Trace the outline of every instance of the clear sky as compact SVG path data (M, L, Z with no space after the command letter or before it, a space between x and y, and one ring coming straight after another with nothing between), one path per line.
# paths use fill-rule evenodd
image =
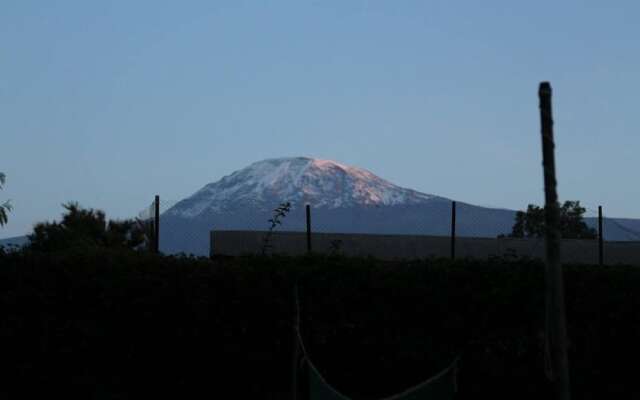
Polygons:
M610 216L640 217L640 107L640 2L634 1L318 1L47 1L7 0L0 6L0 168L9 178L0 200L10 198L15 208L0 238L28 233L34 222L59 218L63 202L74 200L118 218L134 216L159 193L163 199L180 200L206 184L260 159L285 156L311 156L363 167L397 184L475 204L520 209L528 203L543 203L537 85L547 79L553 85L560 199L578 199L592 207L602 204Z

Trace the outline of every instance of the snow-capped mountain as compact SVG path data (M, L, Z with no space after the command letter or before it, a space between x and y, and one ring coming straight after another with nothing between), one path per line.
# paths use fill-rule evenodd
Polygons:
M254 163L249 166L204 187L192 196L172 208L167 214L188 218L196 218L202 214L220 212L241 207L254 207L258 209L270 209L282 202L290 202L295 206L302 203L310 204L315 208L326 208L331 209L361 206L388 206L424 204L428 201L441 198L397 186L363 169L344 165L333 161L298 157L290 158L269 159Z
M304 204L312 206L312 228L314 232L435 235L445 236L450 234L451 200L445 198L400 187L377 176L366 170L332 161L301 157L263 160L250 165L202 188L191 196L181 201L162 214L160 242L162 251L166 253L180 252L207 255L209 251L209 232L213 230L267 230L273 209L285 202L291 202L291 210L277 229L284 231L304 231L306 226ZM457 201L457 216L456 231L459 236L491 237L512 232L515 210L485 208ZM606 219L604 228L605 240L639 240L640 220ZM587 218L586 223L593 227L597 222L592 218Z
M266 230L274 208L285 202L291 203L291 211L283 220L279 230L301 231L305 229L304 205L309 204L312 208L313 231L330 232L447 235L450 229L451 200L401 187L383 179L364 169L346 165L333 161L302 157L271 159L260 161L209 184L163 213L161 220L161 248L166 252L191 252L195 254L207 254L209 249L209 231L214 230ZM510 231L514 211L483 208L458 202L458 233L471 235L491 236Z

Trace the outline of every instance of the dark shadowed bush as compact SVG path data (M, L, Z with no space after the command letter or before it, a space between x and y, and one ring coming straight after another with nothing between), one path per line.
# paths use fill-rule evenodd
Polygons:
M458 398L538 399L549 398L549 386L544 375L544 328L543 265L526 260L384 262L372 259L352 259L337 257L254 257L213 260L183 257L165 257L125 250L76 247L67 251L52 253L25 251L0 254L0 305L2 316L0 348L3 382L0 392L3 398L25 398L43 394L79 398L235 398L280 399L290 397L292 348L293 284L298 281L302 314L301 330L311 357L332 384L355 399L374 399L391 395L427 378L461 355ZM573 391L575 398L597 399L606 397L633 398L639 395L631 362L640 355L639 342L640 273L633 267L565 266Z

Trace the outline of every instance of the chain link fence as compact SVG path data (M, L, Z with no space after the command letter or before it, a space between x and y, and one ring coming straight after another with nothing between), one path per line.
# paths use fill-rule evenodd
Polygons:
M515 221L515 210L484 208L439 198L428 205L415 206L340 208L310 208L309 222L304 205L292 205L281 215L274 214L274 210L284 204L274 204L273 209L262 210L248 209L232 209L194 215L185 212L180 201L160 201L158 209L159 217L159 251L166 254L182 253L203 256L219 254L263 253L267 251L297 254L307 252L311 244L313 252L394 258L452 257L459 258L472 257L485 258L494 256L544 258L544 238L509 238ZM640 220L602 217L602 245L598 237L600 225L597 207L587 206L584 222L598 233L595 239L564 239L562 245L563 262L599 264L601 256L604 264L629 263L640 263ZM155 200L139 214L139 218L155 227ZM307 221L310 227L310 238L307 238Z

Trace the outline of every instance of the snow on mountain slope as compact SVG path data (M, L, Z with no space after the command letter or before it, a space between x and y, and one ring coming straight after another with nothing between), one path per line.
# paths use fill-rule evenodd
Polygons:
M278 229L285 231L306 231L306 217L303 206L306 202L314 208L312 222L314 232L421 235L447 236L451 232L451 200L397 186L361 168L348 166L332 161L299 157L262 160L204 187L191 196L179 202L164 213L161 222L160 244L162 251L171 254L183 252L188 254L207 255L211 247L210 234L211 230L266 230L274 208L283 202L291 202L293 207ZM480 207L458 201L457 206L456 232L458 236L494 238L499 235L510 233L514 222L515 210ZM637 240L638 236L630 235L631 227L627 223L605 220L605 240ZM595 220L587 219L587 223L593 226Z
M242 205L250 205L259 209L270 209L282 202L288 201L295 205L308 203L317 208L326 208L330 209L360 206L386 206L423 204L435 199L445 199L397 186L363 169L345 165L332 161L302 157L269 159L254 163L249 166L206 186L190 197L177 204L166 214L190 218L194 218L204 213L216 213Z

